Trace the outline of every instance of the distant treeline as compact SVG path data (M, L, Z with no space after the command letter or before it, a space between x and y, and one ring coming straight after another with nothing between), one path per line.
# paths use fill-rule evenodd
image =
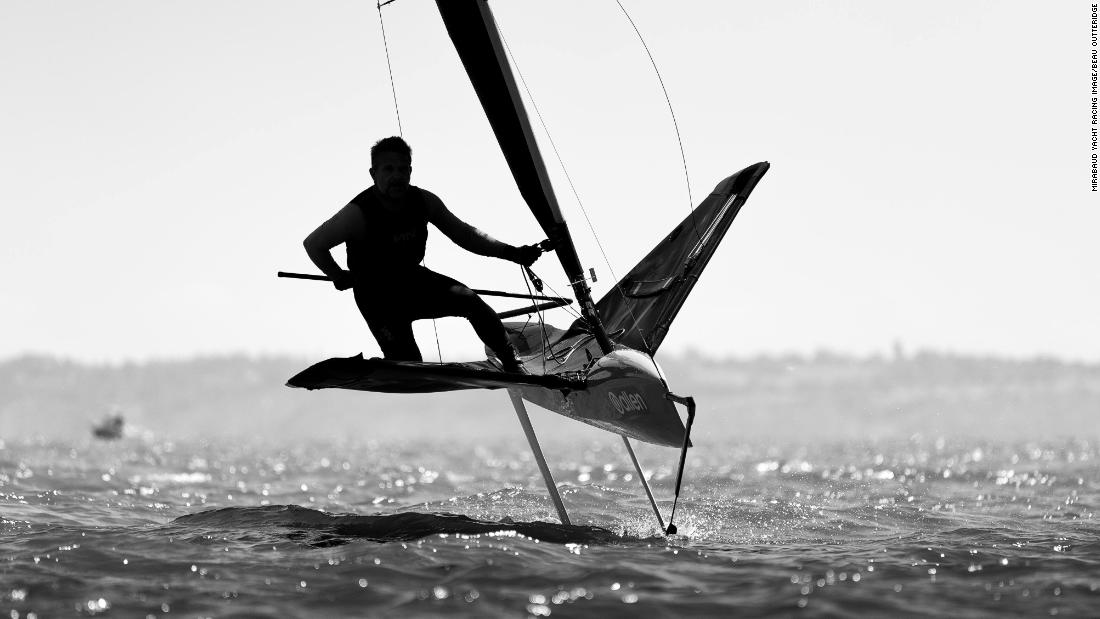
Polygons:
M1093 438L1100 436L1100 366L1045 358L1018 360L924 352L906 356L863 358L827 353L717 360L694 354L658 358L675 392L694 396L700 405L697 429L712 436L803 440L904 437L912 435L1024 440L1070 436ZM113 411L123 415L131 427L161 435L220 436L234 435L389 438L436 432L456 440L489 434L514 430L507 398L501 392L475 391L425 395L372 394L334 390L311 392L284 387L286 379L311 363L304 359L239 355L138 363L90 364L43 356L24 356L0 362L0 438L38 435L62 438L87 436L93 423ZM540 415L535 421L558 432L573 433L574 422L558 430L556 415Z
M801 437L875 438L913 435L1023 440L1048 437L1100 437L1100 364L1086 364L1043 358L1021 360L925 352L905 356L860 358L824 352L808 357L792 355L718 361L690 355L662 361L670 374L678 377L677 389L704 394L706 405L751 435L784 435Z

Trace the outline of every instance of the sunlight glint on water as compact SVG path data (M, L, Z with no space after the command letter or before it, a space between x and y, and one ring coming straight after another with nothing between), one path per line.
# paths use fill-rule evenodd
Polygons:
M458 447L424 443L278 446L237 442L178 442L133 438L114 443L7 442L0 449L2 581L0 607L6 615L49 617L63 614L185 616L246 612L268 616L383 613L417 615L550 615L564 606L595 613L659 607L675 614L721 614L733 609L756 615L860 613L940 613L967 608L986 614L1086 616L1092 612L1100 583L1100 533L1094 514L1099 498L1096 447L1088 442L957 444L940 439L780 447L755 444L703 445L693 450L677 518L678 536L664 538L623 452L613 447L557 445L555 473L575 527L560 527L529 455L521 446L494 444ZM676 471L656 461L650 480L667 516Z

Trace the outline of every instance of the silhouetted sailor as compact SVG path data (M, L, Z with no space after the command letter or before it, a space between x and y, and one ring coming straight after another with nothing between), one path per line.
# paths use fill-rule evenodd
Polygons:
M370 175L375 183L305 238L304 246L311 260L332 279L337 290L354 289L354 299L387 360L422 361L421 353L413 337L412 322L418 319L458 316L468 319L479 337L497 356L506 371L521 371L502 324L494 311L466 285L421 266L424 257L429 221L463 249L484 256L500 258L528 266L542 253L536 245L517 247L498 241L453 215L435 194L411 185L411 149L401 137L382 138L372 147ZM331 256L331 248L346 243L348 269L342 269Z

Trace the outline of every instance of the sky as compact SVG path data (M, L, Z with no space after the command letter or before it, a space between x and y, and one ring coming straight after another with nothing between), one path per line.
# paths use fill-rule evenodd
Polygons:
M679 137L647 53L615 1L492 2L499 25L580 200L575 195L536 117L533 123L584 265L597 269L597 299L690 210L723 178L759 160L773 164L734 224L669 333L662 351L723 357L831 351L861 355L928 349L966 354L1100 361L1100 197L1091 187L1090 3L1082 2L953 1L624 2L652 51L676 113ZM277 279L277 270L312 272L301 239L369 184L369 147L399 129L375 2L5 1L0 22L0 282L0 360L31 352L109 363L232 353L321 357L379 353L350 297L327 284ZM413 183L434 191L461 218L513 245L544 238L522 201L435 9L426 0L398 0L382 9L403 133L414 149ZM522 291L525 283L516 265L468 254L433 230L426 264L476 288ZM477 338L461 319L417 322L416 333L427 358L484 358ZM557 261L545 256L534 268L557 291L568 289ZM561 327L572 319L559 310L547 319Z

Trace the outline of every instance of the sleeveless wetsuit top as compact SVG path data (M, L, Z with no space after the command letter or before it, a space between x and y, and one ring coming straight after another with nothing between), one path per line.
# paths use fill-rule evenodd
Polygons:
M425 199L420 189L414 186L409 187L396 210L391 210L383 206L377 189L372 186L351 200L363 213L366 224L366 233L363 240L346 242L348 269L358 276L382 277L417 266L424 259L427 236L427 208Z

